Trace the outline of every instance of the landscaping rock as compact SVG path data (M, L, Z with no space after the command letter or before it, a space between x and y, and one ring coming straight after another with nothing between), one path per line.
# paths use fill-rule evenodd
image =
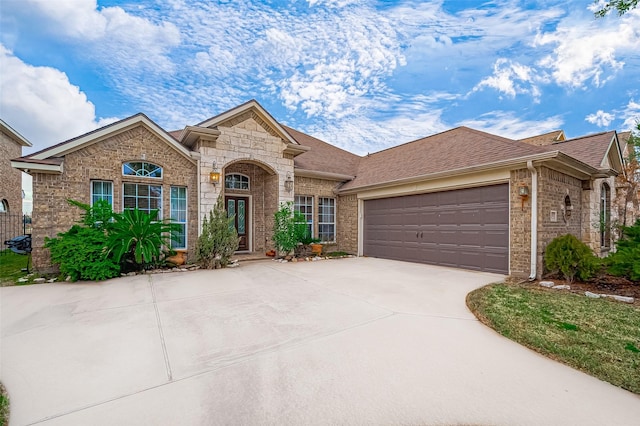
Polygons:
M568 285L556 285L552 287L552 289L561 290L569 290L570 288L570 286Z
M606 295L606 297L611 298L618 301L626 303L634 303L635 298L631 297L616 295Z
M37 278L32 281L35 283L42 283L46 282L46 279L41 277L42 278Z
M49 283L53 283L57 281L57 278L53 278L46 281Z
M555 283L551 281L541 281L540 280L539 285L544 287L551 288L555 286Z
M27 278L19 278L17 281L17 282L22 283L28 282L30 280Z
M602 295L594 293L587 291L585 291L585 296L591 298L600 298L601 296Z

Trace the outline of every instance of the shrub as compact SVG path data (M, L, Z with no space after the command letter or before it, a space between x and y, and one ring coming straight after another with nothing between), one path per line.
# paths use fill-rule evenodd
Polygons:
M638 219L634 225L627 227L622 227L622 237L617 241L616 248L616 252L610 254L607 259L608 270L612 275L623 276L633 281L640 281L640 219Z
M68 199L70 204L82 208L84 212L82 221L70 228L67 232L61 233L55 238L45 238L45 247L50 250L52 263L58 265L62 276L68 276L72 281L83 280L103 280L119 276L120 268L117 261L107 252L107 230L112 216L111 207L106 201L99 201L92 207Z
M547 247L545 257L545 263L547 268L552 271L558 271L562 273L566 281L571 283L576 276L581 280L587 280L593 277L599 268L600 264L599 260L593 253L588 246L580 241L572 235L568 234L555 238Z
M227 213L224 207L222 197L219 197L213 210L209 212L209 217L204 217L202 232L196 244L196 257L201 266L208 269L217 269L227 266L232 255L238 248L239 244L239 240L236 229L233 225L233 217L227 217Z
M113 215L114 221L108 227L108 239L107 244L109 253L113 255L116 262L120 263L127 262L134 269L139 270L149 265L158 264L163 253L163 246L168 246L171 239L176 239L175 233L179 230L178 226L170 222L157 220L159 210L154 210L149 213L136 209L127 209L122 213Z
M293 203L289 201L280 205L280 209L274 213L274 230L272 238L277 249L280 254L286 255L296 248L300 245L307 245L318 241L310 236L305 218L303 214L293 209Z

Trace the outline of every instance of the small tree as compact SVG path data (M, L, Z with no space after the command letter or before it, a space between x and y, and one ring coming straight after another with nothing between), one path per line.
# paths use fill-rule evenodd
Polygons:
M615 202L617 207L619 224L622 229L634 221L634 216L636 216L640 207L640 202L638 195L640 188L640 121L631 133L628 140L624 141L628 150L628 154L625 159L624 168L624 172L617 176L616 181L616 197ZM629 207L633 208L633 212L629 212Z
M201 266L207 269L215 269L222 268L227 266L233 253L238 249L239 243L238 235L233 223L234 217L228 217L224 205L222 197L220 195L213 210L209 212L208 218L204 217L202 232L196 244L196 257Z
M570 234L566 234L558 237L551 241L547 247L545 254L545 265L550 271L561 272L568 283L573 282L575 275L581 280L587 280L593 277L597 271L600 263L589 247Z
M310 238L307 225L306 220L303 214L293 209L293 203L289 201L280 205L280 209L274 213L274 230L272 238L278 251L283 255L287 255L297 248L301 244L307 243L308 244L317 240Z

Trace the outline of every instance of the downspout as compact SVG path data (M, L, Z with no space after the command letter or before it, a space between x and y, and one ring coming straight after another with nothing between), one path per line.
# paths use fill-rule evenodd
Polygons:
M538 223L537 218L537 193L538 179L537 170L533 167L533 163L530 159L527 163L527 167L531 172L532 183L531 214L531 249L531 259L530 268L531 272L529 276L529 280L532 281L536 279L537 275L537 227Z
M200 236L202 232L202 222L201 201L202 197L201 190L201 159L202 158L198 157L197 162L197 218L198 230L197 235Z

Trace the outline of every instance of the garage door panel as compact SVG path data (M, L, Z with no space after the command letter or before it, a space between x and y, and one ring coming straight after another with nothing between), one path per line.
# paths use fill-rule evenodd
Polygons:
M509 198L508 183L478 188L472 188L375 200L365 200L364 205L364 255L494 272L508 273L509 215Z

